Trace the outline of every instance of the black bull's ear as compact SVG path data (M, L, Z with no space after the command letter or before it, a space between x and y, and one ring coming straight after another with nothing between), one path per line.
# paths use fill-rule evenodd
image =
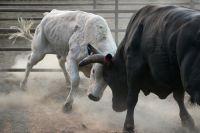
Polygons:
M108 65L112 63L112 60L113 58L111 54L107 54L104 58L104 61L107 63L105 64L109 64Z

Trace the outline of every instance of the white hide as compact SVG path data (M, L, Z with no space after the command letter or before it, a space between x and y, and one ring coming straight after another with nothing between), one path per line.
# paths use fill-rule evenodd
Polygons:
M94 14L81 11L62 11L53 9L50 13L46 13L40 24L37 26L32 42L32 52L28 62L26 72L25 78L21 84L22 89L25 85L30 71L35 64L41 60L42 60L45 54L56 54L58 57L60 65L64 73L66 80L70 80L71 86L71 90L66 100L66 104L73 102L73 97L74 90L76 90L79 84L79 80L78 65L79 61L88 56L87 44L90 44L104 54L110 53L115 54L117 48L112 36L111 32L106 22L103 17ZM106 84L102 76L102 65L94 64L91 71L90 78L90 90L93 90L94 96L101 97L102 94L106 86ZM85 75L89 75L90 69L88 70L83 70L85 73ZM65 68L65 59L66 63L67 67ZM68 69L66 73L66 68Z

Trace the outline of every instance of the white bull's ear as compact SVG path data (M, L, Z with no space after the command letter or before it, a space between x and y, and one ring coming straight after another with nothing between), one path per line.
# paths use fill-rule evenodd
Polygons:
M87 45L88 54L90 55L97 54L101 54L100 51L99 51L90 44Z

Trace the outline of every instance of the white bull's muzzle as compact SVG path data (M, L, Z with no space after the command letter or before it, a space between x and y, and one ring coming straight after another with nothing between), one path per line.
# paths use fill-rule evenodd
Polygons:
M90 93L89 95L88 93L88 97L90 100L97 101L98 101L102 98L98 97L97 97Z
M90 93L89 91L88 94L89 99L93 100L94 101L98 101L102 98L104 90L105 90L106 86L105 84L104 86L98 87L94 87L94 89L90 89Z

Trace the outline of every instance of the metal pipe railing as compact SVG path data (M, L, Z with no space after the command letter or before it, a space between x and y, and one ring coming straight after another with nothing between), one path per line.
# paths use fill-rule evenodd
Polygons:
M50 9L34 9L28 8L30 9L19 8L21 9L17 8L0 8L0 12L48 12L52 10ZM94 13L133 13L137 11L138 10L116 10L118 11L114 10L99 10L95 9L97 10L82 10L84 11ZM64 8L63 10L65 10Z
M0 28L0 34L6 34L15 33L19 31L16 29L4 28ZM116 28L118 29L111 29L111 32L125 32L125 29L120 29ZM33 33L35 32L35 28L34 28L30 30L32 34Z
M62 72L62 70L60 69L55 69L53 68L49 69L45 68L35 69L37 68L33 69L32 68L31 72ZM12 68L8 69L0 69L0 72L23 72L26 70L23 68Z
M89 3L77 3L73 4L67 3L39 3L41 4L37 3L1 3L0 6L102 6L111 5L115 6L115 2L111 3L98 3L93 0L93 2ZM119 2L118 4L119 6L124 5L122 6L127 5L139 5L152 4L150 5L155 4L169 5L173 4L174 5L187 5L191 3L189 2L172 2L174 3L168 2L163 2L159 3L155 2L149 2L145 3L141 2L130 2L132 3L126 2ZM196 1L194 2L198 4L200 3L200 2Z
M31 51L31 48L8 48L4 47L6 48L0 48L0 51Z

